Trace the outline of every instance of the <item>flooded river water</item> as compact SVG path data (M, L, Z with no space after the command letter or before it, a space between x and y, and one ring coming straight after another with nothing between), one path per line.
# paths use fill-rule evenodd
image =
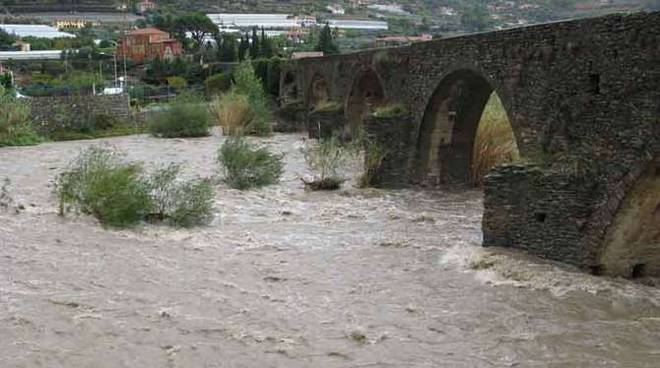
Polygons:
M10 194L23 211L0 211L0 367L288 367L660 367L660 289L629 281L594 277L572 269L503 250L480 248L482 200L480 191L461 192L387 191L354 188L351 182L336 193L306 193L299 178L306 174L299 135L276 135L261 142L286 155L286 172L280 185L242 193L218 184L213 223L208 227L186 230L147 225L132 230L106 231L90 217L58 217L52 188L54 178L82 148L100 141L50 143L28 148L0 148L0 176L11 179ZM126 151L130 160L141 160L148 166L174 161L185 163L189 175L218 176L215 155L222 138L218 136L191 140L160 140L141 135L101 140ZM346 175L356 176L355 168L348 168Z

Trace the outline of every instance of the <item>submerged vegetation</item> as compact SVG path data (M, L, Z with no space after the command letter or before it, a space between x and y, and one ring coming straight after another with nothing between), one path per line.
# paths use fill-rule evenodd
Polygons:
M476 186L482 186L484 177L496 166L519 159L519 153L514 134L506 112L502 103L497 95L493 94L490 99L485 108L480 121L475 139L472 157L471 176L472 183Z
M225 175L225 180L231 188L242 190L275 184L280 180L284 167L282 157L269 152L265 147L258 148L254 148L242 137L231 137L224 142L219 151L217 160L222 167Z
M319 140L318 142L309 141L303 149L304 158L309 168L313 174L313 178L310 182L303 179L306 188L313 190L334 190L339 189L346 180L339 175L339 170L346 162L351 147L347 147L341 144L338 138L334 137Z
M60 216L72 211L94 216L105 226L120 228L133 226L143 221L156 219L175 226L187 227L206 224L211 219L213 192L210 183L206 179L186 181L180 181L178 177L180 170L180 166L174 165L158 170L150 176L144 174L142 165L138 163L128 163L123 160L123 153L111 147L91 146L70 163L68 170L58 176L56 182L56 193L58 198Z
M190 227L207 224L212 218L212 204L214 192L211 182L207 179L183 181L179 179L182 168L180 164L170 164L154 171L147 179L147 185L150 190L152 206L150 216L151 220L164 221L178 227Z
M112 227L125 227L135 225L150 213L151 203L148 187L140 177L142 169L139 165L125 163L121 158L121 153L114 149L97 146L92 146L81 153L70 165L69 169L58 176L56 184L60 216L72 210L92 215L98 219L102 224Z

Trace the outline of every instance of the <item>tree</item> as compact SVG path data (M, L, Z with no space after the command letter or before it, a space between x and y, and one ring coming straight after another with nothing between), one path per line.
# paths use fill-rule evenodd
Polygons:
M238 47L238 57L239 61L241 61L245 60L247 52L249 48L249 37L247 34L243 37L241 37L240 43Z
M274 49L270 39L265 35L265 31L263 27L262 27L261 31L260 52L260 56L266 58L270 58L274 56Z
M206 15L199 13L186 13L176 19L176 28L180 34L190 33L191 36L195 43L195 48L198 52L204 44L205 38L210 35L217 34L219 31L218 27Z
M250 55L251 59L255 59L259 57L260 55L259 38L257 32L257 27L254 27L252 31L252 35L250 41Z
M14 43L17 39L12 35L8 33L1 29L0 30L0 50L7 49L11 48Z
M216 36L216 41L218 49L218 59L223 62L233 62L238 59L237 48L237 41L234 35L224 33Z
M325 53L323 54L329 55L338 54L339 50L333 39L332 30L327 22L321 31L319 38L318 43L315 49L317 51L321 51Z
M488 11L484 5L476 5L465 9L461 17L461 23L466 30L475 31L482 31L486 29L489 23L488 15Z

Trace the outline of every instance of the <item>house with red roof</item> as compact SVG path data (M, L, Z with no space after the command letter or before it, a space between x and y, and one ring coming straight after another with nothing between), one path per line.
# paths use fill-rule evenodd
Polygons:
M117 47L117 57L122 58L124 57L138 63L158 58L166 60L171 60L178 56L182 55L183 51L181 43L175 39L168 33L155 28L145 28L130 31L120 38Z

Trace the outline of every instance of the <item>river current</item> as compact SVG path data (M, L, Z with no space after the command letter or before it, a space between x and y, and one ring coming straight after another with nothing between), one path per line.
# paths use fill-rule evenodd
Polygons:
M660 288L633 281L591 276L578 270L511 251L481 248L482 195L480 191L445 192L441 191L357 189L351 180L338 192L305 192L300 178L308 174L301 150L304 138L300 135L278 135L257 141L285 155L286 171L279 185L243 192L217 184L214 222L208 227L184 230L151 225L120 231L103 229L94 219L84 216L59 217L53 189L54 178L81 149L91 144L111 144L127 153L128 160L143 161L148 168L168 162L183 162L187 175L221 176L214 158L223 138L217 134L209 138L164 140L141 135L100 140L46 144L22 148L0 148L0 179L9 178L8 192L20 210L0 210L0 367L262 367L660 367ZM358 175L358 162L348 165L344 174L352 179Z

